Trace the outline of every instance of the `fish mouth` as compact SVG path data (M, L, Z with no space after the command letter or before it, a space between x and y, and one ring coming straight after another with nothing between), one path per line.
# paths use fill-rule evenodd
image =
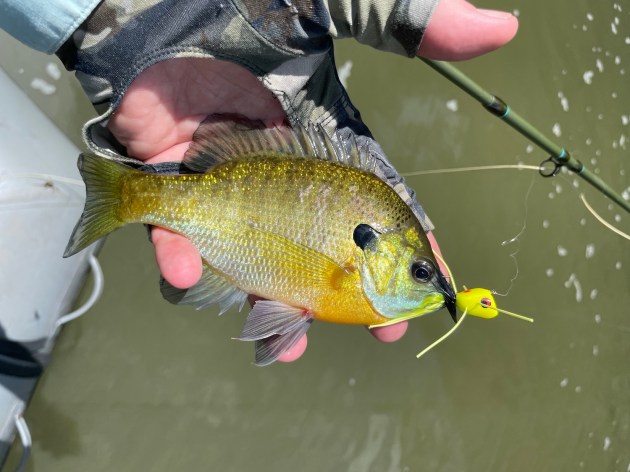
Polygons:
M444 302L445 306L449 312L454 322L457 322L456 307L456 295L452 287L441 272L442 271L437 271L437 277L434 279L433 284L438 291L442 294L444 298Z

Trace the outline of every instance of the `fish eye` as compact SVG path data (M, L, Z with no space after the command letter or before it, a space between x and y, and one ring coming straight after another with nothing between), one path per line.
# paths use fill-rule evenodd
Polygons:
M424 260L419 260L421 261L414 262L411 267L411 272L414 279L418 282L425 283L431 280L434 274L435 270L432 264L428 261Z

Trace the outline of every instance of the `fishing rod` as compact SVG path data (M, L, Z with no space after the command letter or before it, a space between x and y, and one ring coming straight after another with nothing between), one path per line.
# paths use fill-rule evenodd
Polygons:
M566 149L556 144L530 123L512 110L508 104L501 99L489 93L457 68L449 63L421 58L428 65L460 88L483 105L485 109L508 124L541 148L550 154L549 158L542 162L539 167L539 173L544 177L551 177L556 176L563 166L574 172L588 182L605 195L614 201L628 212L630 212L630 203L626 201L605 182L589 170L578 160L572 157Z

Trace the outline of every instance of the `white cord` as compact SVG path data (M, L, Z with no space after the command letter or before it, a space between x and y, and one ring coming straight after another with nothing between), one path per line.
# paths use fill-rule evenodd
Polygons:
M92 253L89 257L89 262L92 272L94 280L94 286L90 296L86 303L74 311L63 316L58 319L55 325L55 329L59 329L62 325L79 317L89 310L96 302L100 297L103 291L104 285L104 278L103 273L96 257Z
M25 420L21 414L17 414L15 418L15 423L20 439L22 443L22 455L18 466L14 472L22 472L24 471L29 458L32 445L32 441L30 432L27 424Z

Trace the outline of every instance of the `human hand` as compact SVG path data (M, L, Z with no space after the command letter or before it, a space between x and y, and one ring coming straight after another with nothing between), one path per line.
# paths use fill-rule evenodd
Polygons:
M136 78L127 91L119 107L109 121L108 126L118 141L126 147L129 155L150 163L180 160L188 148L195 130L207 115L221 113L237 113L252 119L260 119L272 126L283 121L286 115L276 98L246 70L232 63L194 58L184 58L161 62L147 69ZM419 55L435 59L455 60L473 57L500 47L514 36L518 22L512 15L478 9L463 0L440 0L419 50ZM195 284L201 276L201 259L195 247L184 237L160 228L154 228L152 234L158 265L163 276L175 287L186 288ZM387 343L400 339L407 329L407 322L402 322L395 325L369 330L378 339ZM293 361L305 351L307 341L305 337L278 360ZM430 234L431 243L436 250L435 238Z

